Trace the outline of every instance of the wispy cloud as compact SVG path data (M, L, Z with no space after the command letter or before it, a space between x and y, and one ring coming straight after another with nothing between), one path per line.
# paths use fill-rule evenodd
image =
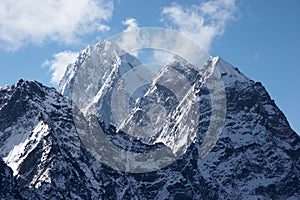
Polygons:
M66 44L77 42L83 36L87 34L98 30L99 31L107 30L110 28L103 24L103 23L111 18L113 9L113 4L111 1L101 0L82 0L74 2L73 0L42 0L24 0L20 1L2 0L0 2L0 48L9 51L18 49L28 43L40 44L46 41L53 41Z
M122 24L127 27L125 28L122 34L113 37L112 40L113 41L117 43L121 48L122 49L128 52L137 57L138 57L138 51L135 51L135 49L131 47L133 47L137 46L136 43L137 43L136 39L136 34L134 33L138 32L139 27L138 24L137 20L134 18L128 18L124 21L122 21ZM121 38L122 42L116 42L115 39L120 37L121 35Z
M137 56L138 56L138 52L145 48L153 48L153 62L163 64L169 61L174 53L175 54L179 55L200 67L207 58L209 49L210 49L213 41L217 36L221 36L225 29L226 23L231 20L235 19L236 10L235 0L213 0L197 5L195 4L189 7L185 7L176 3L174 3L167 7L162 8L161 15L161 19L165 24L166 27L174 30L154 28L141 28L139 27L136 19L130 18L123 22L127 27L124 33L119 35L115 40L121 48Z
M227 22L235 18L236 9L235 0L212 0L198 5L194 5L187 7L174 3L167 7L164 7L161 12L161 20L165 23L166 27L175 30L175 32L167 29L144 29L140 29L137 19L133 18L128 18L121 23L126 26L124 33L113 38L113 41L117 43L120 47L136 56L139 56L139 52L145 48L150 48L154 49L153 54L153 62L163 64L167 62L171 59L173 53L180 55L198 66L203 66L200 64L206 60L207 52L210 48L214 39L223 34ZM71 58L76 56L70 52L63 52L55 55L54 56L52 61L48 61L48 64L53 72L52 79L52 83L58 83L64 72L69 60L65 62L63 61L67 57ZM101 24L97 24L98 30L105 31L110 29L105 25ZM108 19L112 13L109 11L105 17L100 18L101 21ZM188 36L194 40L186 39L184 35ZM204 49L199 49L195 42ZM91 22L93 25L94 21Z
M162 8L162 21L165 22L166 26L177 30L191 37L201 45L204 49L209 50L213 41L215 37L223 34L225 27L226 23L230 20L234 19L236 11L235 0L215 0L211 1L208 1L199 5L194 5L190 7L184 7L174 2L171 6Z
M138 23L136 19L134 18L129 18L124 21L122 21L122 24L126 26L127 26L126 32L127 31L137 30L135 29L139 28L138 25Z
M64 51L53 55L53 60L46 60L43 64L42 66L45 67L49 67L50 71L52 72L51 83L55 84L59 84L59 83L63 76L66 70L66 68L68 65L69 64L74 63L79 53L78 52Z
M102 24L98 27L99 32L100 31L109 31L110 29L110 27L106 25Z

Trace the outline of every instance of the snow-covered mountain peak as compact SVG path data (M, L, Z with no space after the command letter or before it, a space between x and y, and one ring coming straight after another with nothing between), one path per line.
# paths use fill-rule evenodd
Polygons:
M96 70L101 71L94 74L92 73L89 74L89 77L84 78L93 79L92 75L97 76L100 72L109 74L111 70L115 67L119 66L121 59L124 63L128 63L132 62L132 65L140 65L141 63L136 59L135 59L130 55L121 49L120 49L118 45L112 42L107 40L103 40L93 46L89 46L80 52L75 62L68 65L63 77L59 85L59 90L62 94L71 98L72 86L74 83L75 79L77 79L79 75L77 74L87 70L86 69L88 66L89 71ZM125 70L121 68L122 74ZM101 73L98 77L102 77Z
M166 81L170 83L169 88L173 84L178 84L174 82L175 80L179 82L181 82L178 80L183 80L179 78L184 76L185 81L189 82L189 84L193 84L193 83L197 78L199 74L199 69L197 68L191 63L185 59L180 56L175 55L170 61L166 63L162 69L155 75L152 81L152 85L159 84L161 84ZM185 85L181 85L182 88Z
M17 84L0 88L0 156L15 169L17 184L14 184L13 172L0 159L0 199L7 199L92 199L299 199L300 159L300 138L290 127L286 118L261 84L250 80L225 61L217 57L210 59L201 70L188 65L184 60L176 59L161 70L152 81L151 85L145 88L146 94L134 105L137 110L129 115L127 123L129 132L117 132L114 126L105 127L103 123L99 123L110 142L123 149L121 154L128 155L126 151L140 154L154 152L166 146L173 154L180 155L174 162L157 170L149 173L124 173L104 165L101 159L96 160L89 152L88 146L82 144L78 127L75 123L71 102L54 90L35 82L20 80ZM139 62L135 57L123 53L108 41L98 45L91 47L81 54L82 59L69 68L74 76L65 75L70 81L65 91L72 91L73 84L79 81L85 99L96 100L95 105L99 112L99 120L105 119L110 120L111 95L115 87L123 92L122 85L116 83L123 78L122 73L135 70ZM226 113L215 113L213 104L222 101L223 95L219 95L218 87L210 89L208 83L212 74L218 68L225 83L226 101ZM103 159L108 160L112 157L122 162L131 164L132 159L120 159L120 151L113 152ZM91 135L87 135L91 142L105 151L109 149ZM217 125L221 130L221 134L215 135L209 134L210 127L214 128ZM205 157L199 156L204 143L209 147ZM78 119L83 127L88 124L83 115L79 114ZM22 197L14 196L14 187L21 191ZM145 135L136 135L138 127L145 131ZM167 157L163 154L158 154L162 164ZM206 143L206 138L213 138L216 143ZM131 133L138 138L132 141L127 133ZM220 114L226 115L225 122L220 119ZM129 103L120 98L120 103ZM144 162L139 165L144 168ZM158 133L153 136L151 132Z
M206 64L207 65L214 69L216 68L222 77L225 87L227 87L237 82L243 83L244 82L250 82L251 80L243 74L241 73L237 67L235 67L220 57L218 56L214 57L210 57ZM206 68L205 65L204 68Z
M169 62L166 63L166 66L172 66L176 67L181 66L185 66L191 68L195 68L194 65L182 57L178 55L174 55Z
M97 114L100 120L104 121L108 124L113 123L111 109L111 103L110 99L114 88L122 77L125 74L135 68L142 65L138 59L121 49L120 49L118 45L113 42L106 40L104 40L80 54L80 62L76 62L72 65L69 66L61 82L60 90L63 95L72 99L84 114Z
M45 87L41 84L35 81L29 81L21 79L18 82L18 83L0 88L0 110L6 106L9 101L13 98L22 98L23 102L33 97L34 96L45 96ZM50 88L47 90L51 90L53 93L55 90L54 88Z
M65 91L69 84L71 84L73 78L78 70L78 69L91 53L94 48L94 47L90 45L88 46L80 52L76 59L74 63L70 63L67 67L63 77L60 81L59 86L59 90L63 95L65 92L67 91Z
M111 41L107 40L103 40L101 41L95 45L95 50L96 48L99 53L102 52L112 53L116 53L120 55L125 54L125 51L120 48L117 44Z
M75 188L84 188L83 184L79 181L84 177L90 177L90 172L84 160L88 158L87 153L82 148L81 142L73 122L71 102L60 94L53 88L49 88L35 81L27 81L21 80L16 84L0 90L0 157L11 167L18 182L21 187L30 187L31 189L25 192L26 199L36 199L36 195L44 196L43 192L48 193L54 192L51 198L58 199L73 199L83 195L82 199L86 199L86 196L93 196L90 182L85 184L90 190L89 195L85 194L74 194L77 189L73 189L67 194L61 190L72 187ZM37 189L41 193L37 194L31 193L32 189ZM97 191L97 183L93 185ZM3 101L5 96L8 96L7 100ZM81 157L85 154L85 158Z

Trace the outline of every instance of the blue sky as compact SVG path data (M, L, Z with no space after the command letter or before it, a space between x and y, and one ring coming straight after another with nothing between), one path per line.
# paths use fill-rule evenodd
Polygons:
M127 29L139 27L161 27L170 28L184 32L203 45L208 51L210 55L222 57L226 60L239 68L242 72L253 80L262 82L278 106L286 115L293 129L300 134L300 95L299 91L300 83L300 68L299 64L300 42L300 0L275 0L271 1L265 0L225 0L203 1L187 0L183 1L155 0L151 1L137 0L121 0L117 1L95 0L82 0L78 1L70 0L51 1L27 0L17 1L1 0L0 5L0 85L6 85L15 83L21 78L39 81L46 85L56 87L55 83L63 73L65 65L73 59L81 49ZM206 11L212 8L211 13ZM199 23L203 19L203 24ZM207 29L211 31L201 31Z

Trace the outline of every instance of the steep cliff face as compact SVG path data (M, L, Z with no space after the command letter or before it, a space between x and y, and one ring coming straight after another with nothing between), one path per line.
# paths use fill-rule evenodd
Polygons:
M109 41L103 41L92 47L91 46L81 52L75 63L70 65L69 66L60 84L60 90L63 95L69 97L79 108L85 115L95 114L108 125L116 123L112 115L111 98L114 88L123 75L129 71L141 65L140 61L138 59L122 50L115 44ZM143 79L143 76L138 77Z
M261 83L255 82L241 74L237 68L235 68L221 58L214 58L212 64L219 68L223 79L227 98L226 117L224 127L219 139L212 151L204 158L197 162L201 163L202 175L206 180L214 180L220 191L224 196L229 198L232 194L237 197L253 197L257 195L265 198L278 199L276 198L285 199L292 196L299 197L299 187L296 183L300 180L300 177L298 172L300 160L294 155L299 155L300 138L290 127L285 116L275 104ZM289 185L292 187L285 187Z
M19 189L14 176L13 175L13 171L5 164L1 158L0 159L0 197L3 199L22 199L21 195L20 194Z
M187 77L197 77L197 81L191 81L193 97L187 96L189 100L196 99L199 103L200 113L198 131L196 137L187 137L192 141L181 156L172 164L158 171L142 174L134 174L134 188L136 198L177 199L183 198L202 199L245 199L249 198L296 199L300 196L299 191L300 187L298 183L300 179L299 168L300 138L290 127L284 115L275 104L261 83L255 82L243 75L240 71L219 57L209 59L205 67L199 72L186 68L185 75L192 74ZM214 95L208 85L213 73L216 69L220 73L224 86L226 98L226 114L220 135L207 143L214 144L213 148L206 147L211 151L206 152L203 144L207 141L205 135L209 134L210 124L219 122L212 119L213 108L211 96ZM160 102L168 92L165 88L156 87L160 80L160 76L166 71L162 71L156 80L129 117L127 123L132 123L131 119L137 122L147 124L147 117L143 116L147 107L151 104ZM191 108L187 106L186 100L181 103L172 103L173 107L168 107L167 102L164 106L167 113L171 113L169 119L178 127L183 127L188 122L184 122L185 112ZM160 142L170 147L174 151L179 144L173 141L187 133L179 129L169 129L169 132L157 130L158 136L148 142ZM182 62L175 61L170 65L176 69L184 66ZM217 95L213 98L224 100L220 91L214 90ZM125 197L129 197L133 193L125 193ZM129 129L137 125L132 124ZM167 127L173 127L167 123Z
M17 199L25 198L56 199L242 199L300 199L300 189L300 138L290 127L286 118L270 97L262 84L251 80L230 64L218 57L210 58L201 71L178 56L164 66L160 72L152 77L149 84L136 89L139 95L130 93L126 103L131 110L120 114L121 118L114 117L120 109L115 109L112 102L115 86L119 92L124 85L118 83L129 72L139 68L140 62L131 55L125 53L112 43L105 41L83 51L74 65L69 65L61 84L61 92L70 98L64 97L53 88L46 87L37 82L33 82L20 80L17 84L0 88L0 155L5 163L0 161L0 198ZM119 159L128 152L133 152L142 156L148 152L155 152L160 149L167 149L160 156L160 160L172 158L172 162L151 171L122 172L111 166L105 166L105 159ZM82 130L93 130L95 123L100 127L108 141L119 148L121 153L115 152L109 158L97 159L85 141L86 138L95 145L106 150L103 141L86 132L83 138ZM92 101L87 102L82 100L76 91L80 91ZM149 82L146 76L140 75L141 83ZM98 78L92 78L96 74Z
M80 198L84 199L90 197L96 198L102 191L89 168L91 159L88 154L81 144L80 139L75 129L72 117L72 108L69 100L60 95L54 88L48 88L36 82L25 81L21 80L15 85L1 89L1 108L0 112L1 124L0 128L1 132L0 138L1 142L1 156L8 166L12 169L24 197L29 198L40 198L49 199L54 198L58 199L67 198Z

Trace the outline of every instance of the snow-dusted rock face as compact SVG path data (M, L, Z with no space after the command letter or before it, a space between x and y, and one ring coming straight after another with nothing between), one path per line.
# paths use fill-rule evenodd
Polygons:
M0 195L1 199L22 199L22 198L20 194L19 189L16 182L15 178L13 175L13 171L5 164L1 158L0 159Z
M36 82L25 81L21 80L17 84L1 89L0 96L0 103L1 107L0 112L0 150L1 156L7 165L12 169L23 197L30 199L40 198L45 199L52 199L97 198L101 192L101 188L98 183L91 174L89 154L83 148L73 123L72 118L72 111L70 101L65 98L61 95L53 88L48 88Z
M199 129L196 136L187 150L178 160L168 167L156 172L154 177L160 177L153 181L165 182L164 187L159 189L156 194L158 199L171 198L217 199L254 199L258 198L285 199L296 199L300 197L299 191L300 187L298 183L300 179L299 168L300 139L298 135L291 129L284 115L278 108L270 97L261 83L254 82L239 72L239 70L220 58L216 57L210 59L199 73L197 80L192 88L194 94L198 100L201 112L199 120ZM206 134L212 121L211 116L212 102L209 96L211 95L206 84L212 73L217 68L223 80L226 94L226 116L223 128L215 145L205 157L201 157ZM132 124L132 120L144 120L143 115L136 115L136 111L143 112L151 102L159 100L163 96L153 84L140 103L140 108L133 112L127 121ZM168 129L161 131L159 137L153 139L170 147L174 153L179 142L172 142L178 138L182 139L185 133L180 128ZM177 127L183 127L187 123L181 115L180 108L174 103L175 110L180 112L169 115ZM188 104L181 103L184 111L189 110ZM173 62L177 68L183 64L179 62ZM191 69L184 74L191 74ZM141 191L147 190L144 186ZM143 177L148 177L147 173Z
M111 96L114 88L119 80L124 74L132 69L141 65L140 61L134 57L120 49L117 45L109 41L103 41L92 47L90 46L81 52L74 64L69 65L60 84L60 90L63 95L68 97L74 101L81 111L86 115L95 114L108 125L112 123L114 125L114 120L112 116L111 105Z
M199 166L202 170L202 177L206 180L213 180L214 184L218 185L220 196L224 198L238 197L247 198L255 198L288 199L288 197L299 198L299 187L296 183L300 177L298 172L300 160L297 156L300 152L300 138L290 127L285 116L275 104L261 83L252 81L248 78L239 72L239 70L220 58L212 58L212 64L219 69L223 79L226 92L227 102L227 113L224 128L216 145L206 157L197 161ZM287 185L292 186L287 189Z
M6 163L0 162L1 198L20 199L19 192L25 199L300 199L300 189L300 138L290 127L286 118L270 97L262 84L251 80L221 58L217 57L209 59L203 68L199 70L182 59L176 58L170 62L153 78L149 87L145 88L144 95L132 108L132 112L127 116L119 127L109 126L111 115L104 116L101 110L106 108L105 100L110 101L113 84L128 70L138 67L139 61L106 41L88 49L81 54L75 64L69 66L61 83L61 92L70 98L65 98L54 89L46 87L37 82L21 81L14 85L0 88L0 156ZM178 159L171 164L155 171L146 173L124 173L106 166L94 158L83 144L73 120L74 107L71 103L71 99L76 102L83 113L76 116L85 123L84 115L96 114L105 134L117 145L127 151L138 152L151 151L166 146L175 154L179 154ZM92 104L84 102L72 94L77 80L86 79L86 85L80 85L85 89L90 87ZM138 123L147 125L148 121L162 128L152 129L153 135L134 135L136 126L133 122L139 119ZM163 111L167 121L152 121L147 116L149 110L155 115L155 108L148 105L157 105L158 112ZM226 112L219 113L225 120L214 116L214 101L225 102ZM214 74L217 70L222 80L224 92L219 88L210 87L210 81L216 81ZM89 65L96 69L100 66L104 70L97 73L101 81L95 79L88 73ZM197 130L185 138L188 129L196 124ZM191 123L186 119L193 113L199 117ZM206 140L209 130L216 135L210 135L213 140ZM222 126L216 129L213 125L223 122ZM173 81L174 74L182 76ZM123 131L134 131L129 136ZM182 140L189 145L177 144ZM184 87L176 88L176 83ZM15 175L16 185L11 175ZM93 104L96 109L89 109ZM4 189L10 192L3 193ZM100 112L90 112L95 110ZM82 69L86 69L78 73Z
M197 104L197 99L195 93L195 83L199 81L201 77L199 70L180 57L174 57L173 60L166 64L156 76L155 75L148 90L133 110L118 128L123 131L143 141L143 142L152 144L159 143L163 143L171 149L175 155L179 155L187 150L185 149L195 140L198 127L198 119L200 116L200 111Z

